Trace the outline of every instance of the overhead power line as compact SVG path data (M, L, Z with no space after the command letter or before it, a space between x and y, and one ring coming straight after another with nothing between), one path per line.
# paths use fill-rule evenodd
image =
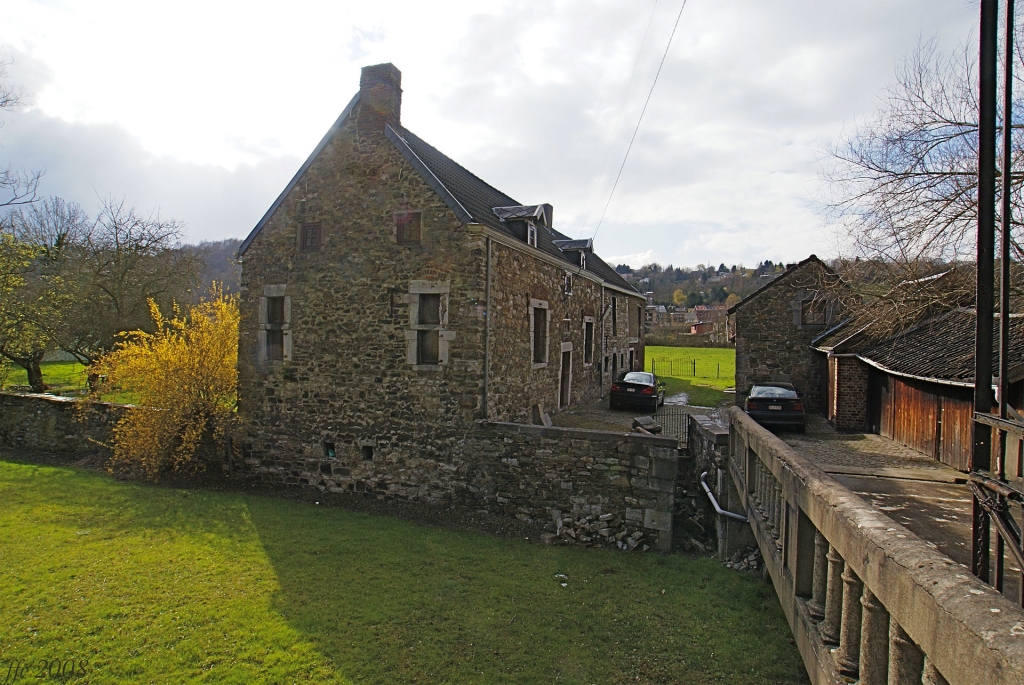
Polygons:
M660 63L653 82L639 117L619 170L598 224L591 239L595 238L602 224L618 183L620 179L634 141L656 85L678 27L682 14L688 0L683 0L678 14Z
M587 214L579 235L581 239L585 233L589 220L594 197L599 186L604 177L606 167L615 139L620 122L625 109L637 69L659 1L655 0L649 20L632 71L613 129L598 178L587 202Z

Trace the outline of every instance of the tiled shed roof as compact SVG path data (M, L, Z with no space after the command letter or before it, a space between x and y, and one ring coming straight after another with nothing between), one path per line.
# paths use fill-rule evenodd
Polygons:
M966 384L974 384L976 314L974 310L958 309L933 318L903 333L877 344L857 356L875 366L901 375ZM1010 315L1010 351L1009 364L1011 381L1024 370L1024 316ZM998 332L995 336L993 356L993 376L998 376ZM995 323L997 332L999 320L997 316Z

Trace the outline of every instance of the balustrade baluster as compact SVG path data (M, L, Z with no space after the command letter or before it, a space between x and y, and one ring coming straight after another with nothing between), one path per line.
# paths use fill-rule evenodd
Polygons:
M783 505L781 487L779 483L775 480L773 475L772 480L773 503L772 518L772 537L776 539L780 539L781 533L782 507Z
M916 685L922 682L924 663L924 656L922 651L910 638L901 626L894 620L890 619L888 685Z
M827 557L829 545L823 534L816 529L814 539L814 554L812 576L812 598L807 604L807 608L811 617L817 621L821 621L825 616L825 607L827 583L828 565Z
M828 568L826 587L825 614L824 620L820 625L820 630L823 642L835 645L839 644L844 590L842 579L845 563L833 546L829 545L829 550L827 554Z
M850 566L846 565L842 578L845 586L843 594L843 603L839 652L836 661L841 673L854 677L858 676L860 650L862 613L861 596L863 588L862 582Z
M868 588L864 587L861 599L862 613L860 640L859 672L861 685L887 685L889 665L890 619L888 611Z

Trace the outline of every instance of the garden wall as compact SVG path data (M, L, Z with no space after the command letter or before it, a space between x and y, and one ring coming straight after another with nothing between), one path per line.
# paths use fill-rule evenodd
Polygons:
M458 505L539 523L547 522L547 541L603 547L671 549L674 494L678 466L677 439L659 436L493 422L477 424L452 444L443 462L432 455L365 450L366 458L351 459L341 453L335 458L308 459L283 456L246 459L247 476L262 483L309 484L334 492L352 491L443 505Z
M106 451L101 445L110 444L112 429L123 413L125 406L98 402L85 402L84 410L80 410L80 400L42 394L0 393L0 445L53 452L70 452L92 454Z
M261 458L248 455L233 471L238 478L274 485L308 485L335 492L349 492L442 505L458 505L548 525L547 541L617 549L671 549L679 457L676 438L649 435L501 423L476 423L458 440L453 440L444 458L392 453L366 445L359 457L352 458L344 451L334 458L309 459L278 454ZM24 449L91 454L105 451L100 445L110 443L112 429L126 407L89 401L80 412L79 401L47 395L0 393L0 444Z

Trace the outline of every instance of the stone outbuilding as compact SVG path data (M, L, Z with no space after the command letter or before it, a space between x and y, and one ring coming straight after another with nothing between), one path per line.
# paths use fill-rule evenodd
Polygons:
M555 230L551 204L524 204L483 181L403 126L401 119L401 72L389 63L363 68L359 91L240 247L242 277L239 355L239 412L245 426L247 458L337 459L345 466L328 467L334 486L352 489L359 473L364 480L383 468L395 473L415 462L421 469L455 469L446 455L480 420L529 422L535 404L550 412L602 397L618 372L643 368L645 298L593 252L591 240L574 240Z
M779 276L728 309L730 331L736 346L736 403L742 406L752 385L759 382L790 382L802 393L807 411L824 411L827 388L824 356L811 349L811 342L840 320L841 302L824 285L833 280L834 272L814 255L789 267Z

